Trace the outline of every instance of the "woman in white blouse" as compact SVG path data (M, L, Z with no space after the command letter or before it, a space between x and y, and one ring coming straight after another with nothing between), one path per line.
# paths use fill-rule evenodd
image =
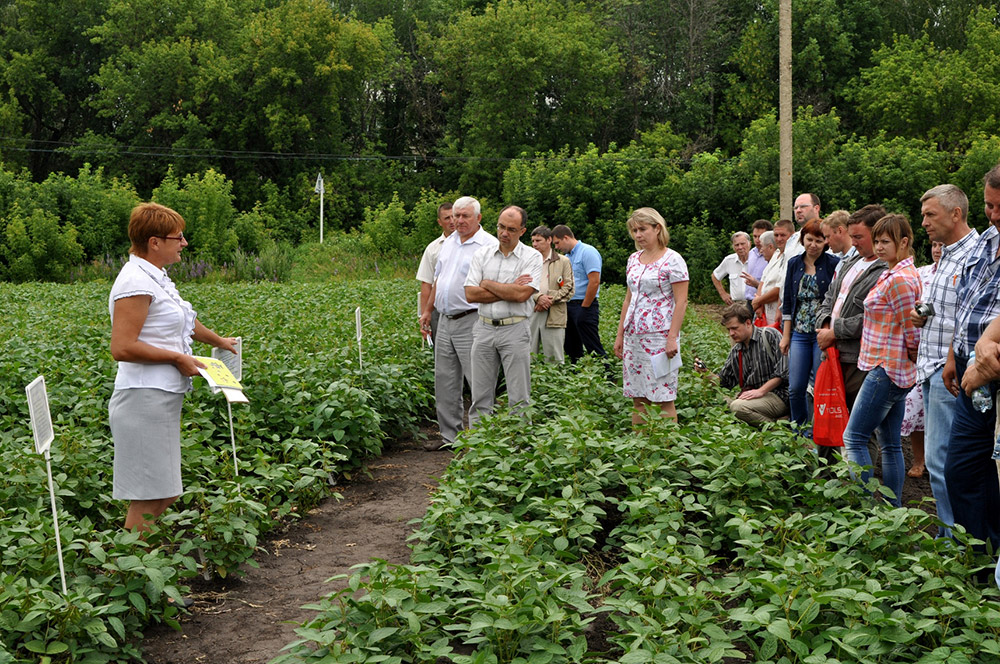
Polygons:
M221 337L200 323L191 305L182 299L163 267L181 261L181 252L188 244L183 234L185 222L176 211L161 205L144 202L131 212L128 231L131 243L130 258L117 277L109 297L109 309L112 321L111 352L118 365L114 392L109 403L109 417L114 445L113 499L131 500L124 525L126 529L148 530L150 524L174 502L182 491L180 468L180 414L184 394L191 389L191 379L203 365L192 356L191 339L234 352L234 339Z

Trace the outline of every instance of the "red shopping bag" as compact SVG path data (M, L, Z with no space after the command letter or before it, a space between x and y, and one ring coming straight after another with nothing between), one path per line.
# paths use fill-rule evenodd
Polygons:
M839 354L834 346L826 350L826 359L822 361L817 371L814 386L814 413L813 438L815 443L822 446L843 447L843 436L849 417L845 396L845 384L839 360Z
M775 323L769 324L763 311L759 311L754 320L754 325L757 327L773 327L783 332L782 320L780 315L777 316Z

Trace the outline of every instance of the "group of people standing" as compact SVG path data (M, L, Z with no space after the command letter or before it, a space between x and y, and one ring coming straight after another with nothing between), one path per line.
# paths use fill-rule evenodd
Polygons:
M860 467L861 480L869 479L869 443L874 434L881 452L883 484L891 490L890 503L899 506L906 475L900 437L910 435L915 460L909 475L928 473L943 537L950 536L950 525L960 524L972 535L1000 549L1000 445L997 441L996 381L1000 374L1000 163L984 176L984 211L990 226L981 234L968 225L969 198L961 189L948 183L929 189L921 198L922 225L931 243L932 263L917 269L913 263L913 231L905 216L888 213L882 205L869 204L852 213L837 211L821 219L819 199L811 193L797 197L794 209L800 227L794 235L783 237L791 222L778 222L773 230L756 235L762 256L771 240L776 248L763 270L751 262L742 234L733 235L734 251L712 276L721 294L721 278L729 278L723 322L734 344L718 378L725 387L740 386L740 393L730 406L739 417L752 422L770 421L787 414L802 435L809 435L813 411L809 392L820 362L831 350L837 350L850 417L843 435L844 457ZM768 272L776 267L784 274L776 293L781 315L772 318L767 308L776 289ZM779 395L764 401L761 390ZM779 397L787 388L787 410ZM829 457L834 448L818 448Z
M421 285L419 324L422 335L433 343L435 359L435 398L440 437L424 446L431 451L452 445L467 416L469 427L494 408L499 370L502 365L510 407L516 411L530 400L530 355L540 351L548 361L562 364L566 355L575 363L586 351L605 356L598 329L601 256L593 246L577 240L568 226L538 227L530 232L531 246L520 242L527 230L527 212L518 206L507 206L498 214L496 237L483 230L480 202L465 195L451 204L440 205L437 218L443 234L426 247L416 276ZM471 391L471 405L466 414L463 392L465 382Z

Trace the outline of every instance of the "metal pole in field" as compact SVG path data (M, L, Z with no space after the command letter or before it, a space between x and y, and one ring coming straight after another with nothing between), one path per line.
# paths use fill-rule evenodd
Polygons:
M317 177L315 188L314 187L315 192L320 194L320 242L322 245L324 238L324 204L325 184L321 173L319 173Z
M233 458L234 470L234 476L238 478L238 465L237 452L235 440L233 418L231 404L227 398L227 405L229 420Z
M53 521L58 560L63 595L68 594L66 580L61 543L61 538L58 519L53 480L49 450L46 450L44 455L46 463L51 506L53 517Z

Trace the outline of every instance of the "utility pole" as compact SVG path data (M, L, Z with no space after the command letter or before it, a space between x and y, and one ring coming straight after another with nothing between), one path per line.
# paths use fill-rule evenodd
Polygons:
M793 175L792 142L792 13L791 0L780 0L779 9L779 198L780 219L793 220L792 206L793 200L792 179Z

